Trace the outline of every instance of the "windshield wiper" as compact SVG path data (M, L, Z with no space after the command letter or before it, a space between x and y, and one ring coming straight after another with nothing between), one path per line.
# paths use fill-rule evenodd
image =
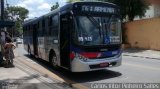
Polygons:
M88 14L86 14L88 19L90 20L95 27L99 29L99 34L101 38L102 36L101 29L102 27L100 23L92 16Z
M92 25L94 25L99 29L101 26L99 22L92 16L88 14L86 14L88 19L94 24Z

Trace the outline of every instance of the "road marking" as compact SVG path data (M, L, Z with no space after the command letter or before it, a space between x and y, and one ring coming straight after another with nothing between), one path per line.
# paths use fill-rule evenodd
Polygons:
M124 63L121 65L125 64L124 65L137 67L140 68L153 70L158 71L160 71L160 68L158 68L147 66L134 64L128 63Z

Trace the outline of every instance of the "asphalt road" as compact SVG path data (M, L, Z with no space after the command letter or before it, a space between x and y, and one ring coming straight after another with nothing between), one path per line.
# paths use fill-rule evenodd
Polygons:
M40 66L39 68L43 67L43 69L39 72L43 72L44 71L43 70L48 71L50 72L44 72L45 73L53 78L56 76L56 78L64 81L64 82L68 82L68 84L76 84L83 85L79 87L85 86L85 88L91 88L91 83L160 83L160 60L151 59L135 57L123 56L123 61L121 66L119 67L106 69L104 70L90 72L82 73L72 73L66 70L60 68L58 69L53 69L48 63L41 60L33 59L30 58L25 55L27 54L24 50L22 45L19 45L19 48L15 49L18 54L19 59L24 59L24 57L25 57L27 61L31 61L31 65L32 63L35 65ZM35 69L38 67L34 67ZM51 73L51 74L48 73L52 72ZM58 75L58 78L57 77Z

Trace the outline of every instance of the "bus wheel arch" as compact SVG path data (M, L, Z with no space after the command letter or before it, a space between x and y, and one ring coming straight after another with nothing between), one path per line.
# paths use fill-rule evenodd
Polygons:
M55 52L52 48L49 53L49 61L52 66L57 67L57 57Z

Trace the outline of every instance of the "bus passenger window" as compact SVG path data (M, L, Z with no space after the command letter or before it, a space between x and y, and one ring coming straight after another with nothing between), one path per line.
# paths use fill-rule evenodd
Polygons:
M45 20L42 20L41 23L41 28L39 29L40 33L39 35L42 36L44 36L45 24Z
M58 26L59 22L58 15L54 15L52 18L52 29L51 27L50 32L51 36L53 36L56 40L58 38L58 34L59 24Z
M40 22L38 22L37 27L39 30L40 26Z
M42 21L39 22L39 23L38 36L42 36L42 29L43 31L42 26Z
M42 27L44 30L45 26L45 20L43 20L42 23Z
M48 25L49 27L52 26L53 20L52 22L52 17L49 17L48 20Z
M59 26L58 25L58 15L56 15L52 17L53 27Z
M53 24L52 17L51 15L49 18L48 16L48 36L51 36L51 30L53 29L52 24Z

